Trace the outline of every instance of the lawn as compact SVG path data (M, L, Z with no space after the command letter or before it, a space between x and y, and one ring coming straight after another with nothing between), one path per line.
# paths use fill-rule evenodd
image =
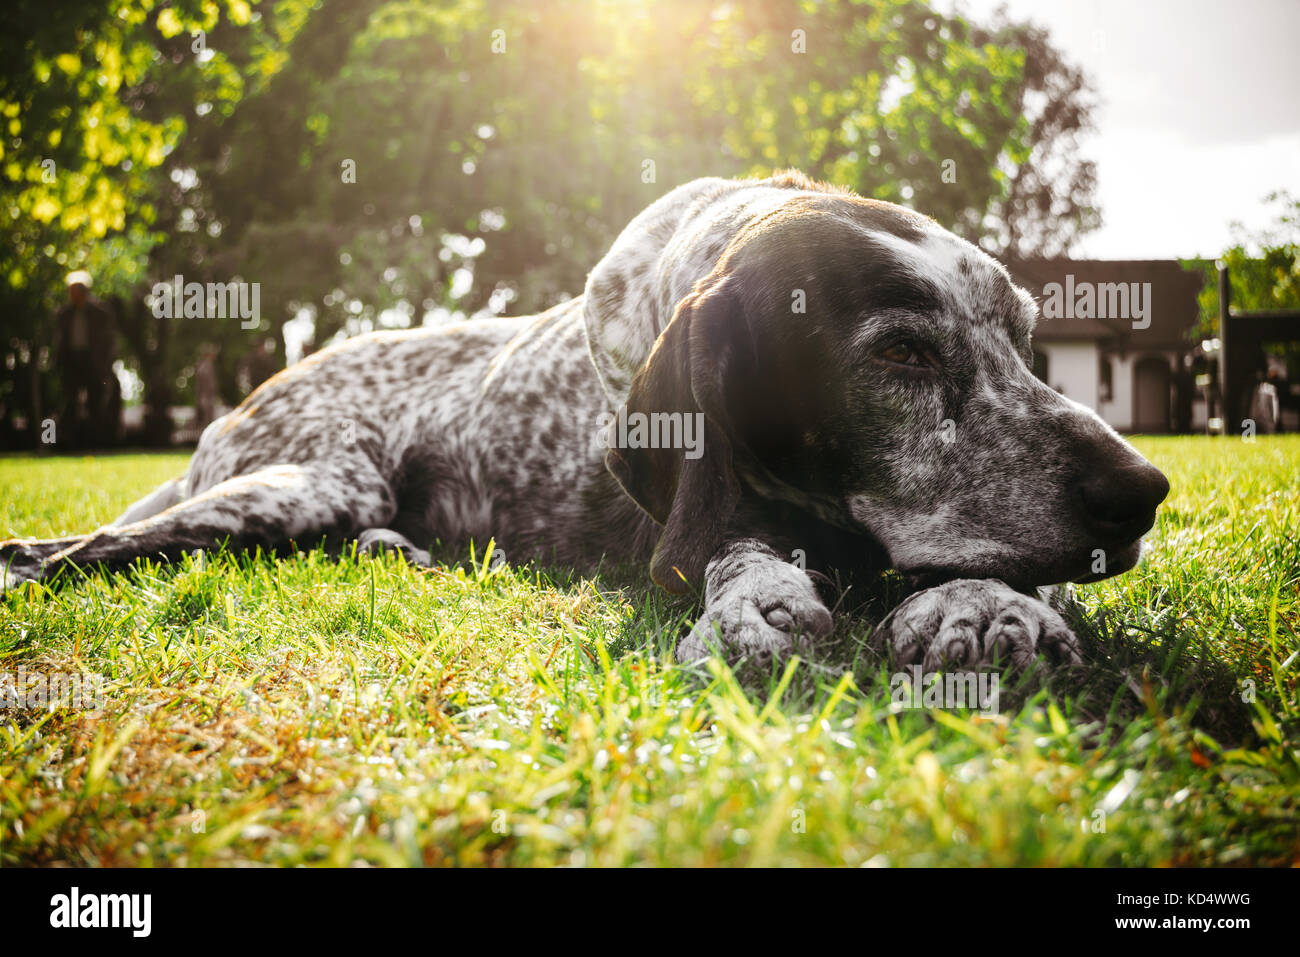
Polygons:
M669 652L692 605L655 591L637 569L613 569L585 580L554 569L505 566L459 550L440 569L417 572L388 557L333 560L318 551L281 559L221 554L16 590L0 599L0 671L102 674L102 710L0 709L0 865L460 864L1221 865L1300 863L1300 654L1300 436L1243 439L1139 438L1135 443L1173 482L1143 565L1124 576L1077 590L1087 667L1004 686L999 714L903 707L891 700L888 665L865 648L866 626L842 620L834 660L794 663L760 689L742 688L724 667L676 668ZM0 459L0 537L61 534L106 521L159 481L183 472L185 455Z

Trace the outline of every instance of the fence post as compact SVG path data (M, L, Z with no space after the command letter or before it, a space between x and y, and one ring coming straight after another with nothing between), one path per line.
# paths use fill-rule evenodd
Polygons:
M1229 428L1230 410L1235 407L1236 400L1233 394L1234 383L1229 380L1229 360L1230 338L1229 327L1231 290L1229 269L1226 263L1221 260L1217 263L1218 275L1219 309L1219 347L1218 364L1222 427L1221 434L1226 435Z

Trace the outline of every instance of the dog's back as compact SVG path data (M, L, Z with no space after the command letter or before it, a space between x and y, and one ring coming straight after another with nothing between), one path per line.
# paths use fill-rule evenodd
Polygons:
M419 544L496 539L498 549L512 557L590 563L602 557L645 557L653 545L652 522L623 495L604 467L600 427L605 398L586 350L579 298L537 316L472 320L433 328L371 333L330 346L273 377L203 433L183 487L184 497L197 495L232 478L271 466L362 457L389 479L399 508L388 527Z

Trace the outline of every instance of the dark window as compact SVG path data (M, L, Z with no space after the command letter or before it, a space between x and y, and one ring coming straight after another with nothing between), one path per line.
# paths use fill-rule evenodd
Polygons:
M1107 356L1101 355L1099 359L1099 381L1100 385L1099 396L1101 401L1108 401L1112 400L1113 372L1111 359Z

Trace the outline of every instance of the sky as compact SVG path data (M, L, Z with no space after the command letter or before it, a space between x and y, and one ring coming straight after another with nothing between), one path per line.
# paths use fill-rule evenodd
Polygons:
M1285 188L1300 197L1300 0L936 0L937 10L964 10L976 20L986 20L1002 5L1014 20L1031 20L1047 28L1059 49L1089 74L1101 101L1095 115L1096 130L1081 151L1098 164L1098 197L1104 225L1081 240L1071 252L1078 258L1111 259L1214 257L1233 242L1229 222L1239 219L1249 230L1273 219L1262 200L1271 191Z

